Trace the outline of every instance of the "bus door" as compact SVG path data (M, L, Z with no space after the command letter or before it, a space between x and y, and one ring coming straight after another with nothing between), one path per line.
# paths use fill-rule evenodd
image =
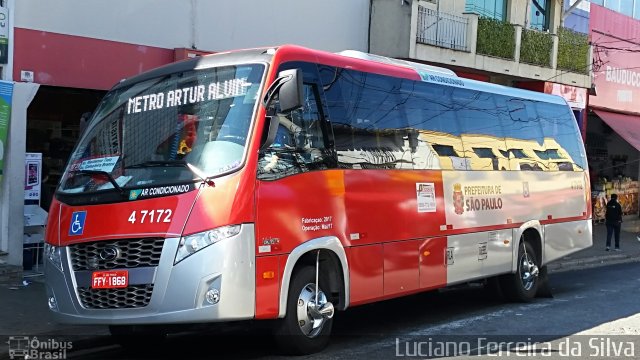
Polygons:
M339 171L319 171L334 169L336 164L331 130L323 107L322 88L319 83L317 65L308 63L290 62L282 64L278 71L299 68L303 70L304 104L302 108L286 113L279 112L277 100L273 102L279 125L275 141L259 154L256 215L258 247L266 240L271 247L258 248L258 256L271 255L281 252L287 253L303 242L325 236L334 236L340 232L339 226L343 223L343 183Z

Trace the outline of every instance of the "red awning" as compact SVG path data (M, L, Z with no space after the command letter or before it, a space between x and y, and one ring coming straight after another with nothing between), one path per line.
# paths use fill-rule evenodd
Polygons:
M627 115L599 110L594 110L599 117L605 122L619 135L635 148L640 151L640 116Z

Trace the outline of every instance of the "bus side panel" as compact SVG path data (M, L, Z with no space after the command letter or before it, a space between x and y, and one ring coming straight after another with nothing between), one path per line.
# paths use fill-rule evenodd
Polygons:
M545 221L550 220L569 221L581 218L586 219L588 214L583 172L566 171L547 172L537 171L451 171L443 172L447 222L453 230L464 229L471 231L484 230L488 227L515 227L530 220Z
M434 238L421 241L420 245L419 256L420 262L419 264L420 288L427 290L446 286L447 282L446 254L447 242L447 237L441 237L439 238Z
M483 278L499 274L510 272L513 259L513 243L511 240L513 230L510 229L455 235L448 236L447 247L447 284L454 284L475 279Z
M357 246L351 247L348 252L350 276L350 305L357 305L376 300L383 296L383 267L384 261L382 244L373 244L375 245Z
M444 204L441 171L373 170L345 170L345 197L348 222L347 235L352 238L356 236L358 240L353 240L352 245L424 238L430 235L437 235L441 233L441 227L445 225ZM436 201L425 207L424 196L419 199L417 188L420 184L425 188L432 189ZM416 245L414 261L418 262L418 249Z
M418 289L419 283L419 268L417 252L419 251L420 241L416 240L404 241L383 244L384 258L384 296L400 294Z

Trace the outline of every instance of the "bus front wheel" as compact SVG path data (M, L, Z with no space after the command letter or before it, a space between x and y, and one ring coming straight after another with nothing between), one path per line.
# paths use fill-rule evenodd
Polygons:
M318 352L325 348L329 341L333 320L333 306L324 292L330 287L326 278L320 274L318 290L316 295L315 274L315 268L311 266L306 266L293 273L288 294L286 314L284 318L279 320L275 330L276 340L281 350L288 354L304 355Z

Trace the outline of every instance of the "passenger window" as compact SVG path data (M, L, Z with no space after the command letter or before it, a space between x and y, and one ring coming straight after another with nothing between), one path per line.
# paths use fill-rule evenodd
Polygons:
M581 145L580 134L576 122L570 109L563 105L542 103L536 103L536 109L542 125L547 149L546 153L550 166L557 171L582 171L585 167L585 160L584 151Z
M536 152L546 152L544 136L542 130L542 126L535 110L535 102L528 100L524 100L505 96L501 96L498 100L507 111L505 121L503 121L505 137L506 151L505 153L508 159L510 170L538 171L548 171L548 162L542 158L538 157Z
M471 170L505 170L509 168L508 159L498 151L506 148L503 129L500 117L500 110L496 104L496 94L486 93L474 90L456 88L453 92L453 100L460 129L464 129L461 138L464 151L464 157L468 159Z
M329 68L324 68L322 72L328 82L324 86L332 124L339 167L353 169L414 169L413 151L417 146L417 133L407 129L405 110L400 106L407 97L399 92L402 80L375 74L335 68L332 77Z

